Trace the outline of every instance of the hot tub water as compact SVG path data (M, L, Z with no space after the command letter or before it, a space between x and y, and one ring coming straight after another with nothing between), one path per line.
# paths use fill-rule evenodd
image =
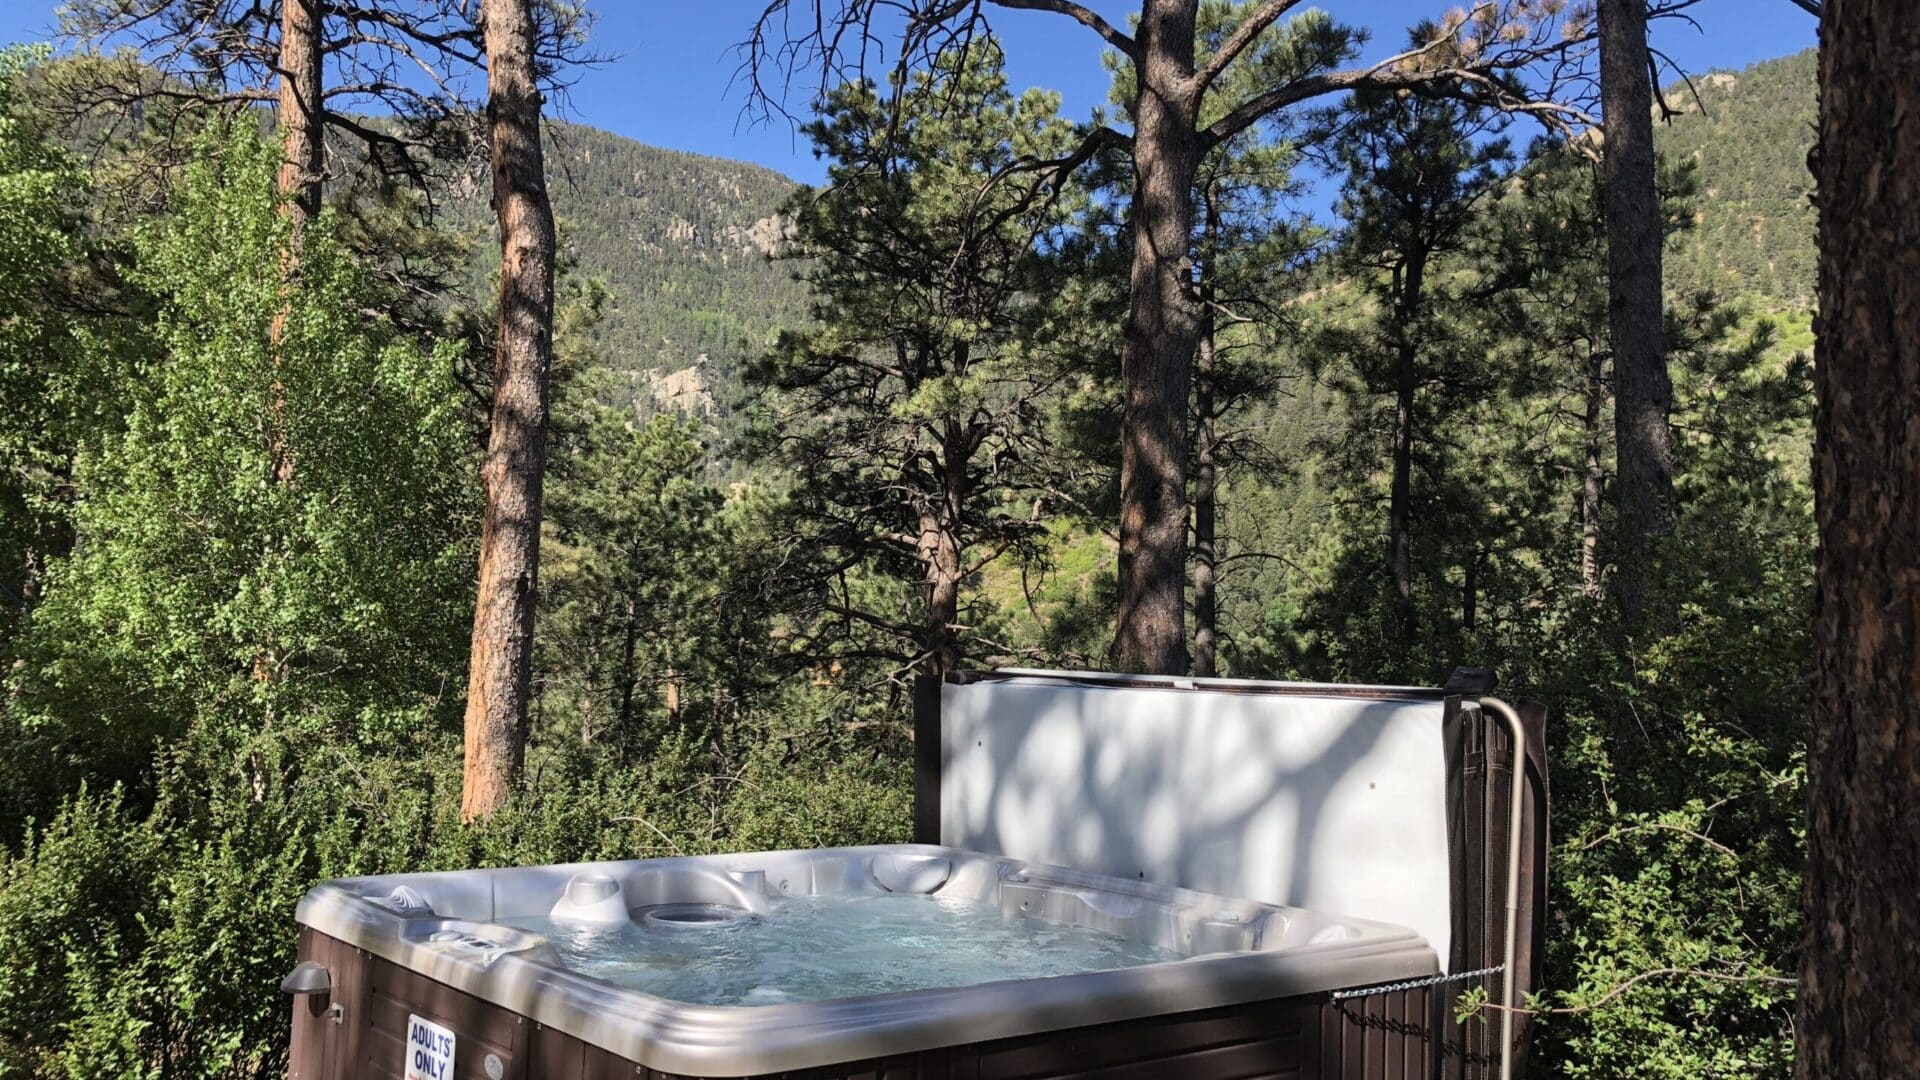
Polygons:
M531 916L501 921L546 936L568 968L611 983L691 1004L755 1006L1100 971L1182 959L1181 954L1097 930L1002 913L998 906L959 898L923 895L863 894L792 897L767 913L693 928L647 926L631 921L599 925Z

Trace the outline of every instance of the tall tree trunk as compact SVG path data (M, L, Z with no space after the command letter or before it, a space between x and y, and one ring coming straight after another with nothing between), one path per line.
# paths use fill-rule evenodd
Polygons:
M1656 186L1652 126L1652 93L1645 0L1601 0L1598 5L1604 138L1602 159L1609 274L1609 321L1615 377L1616 472L1615 487L1621 548L1616 571L1620 600L1629 620L1637 619L1644 606L1650 555L1655 544L1673 529L1673 490L1669 419L1673 399L1662 327L1662 219Z
M294 463L288 436L284 385L278 373L285 330L300 273L301 251L307 225L320 213L325 173L324 111L322 104L323 57L319 0L284 0L278 58L279 78L275 121L281 145L281 161L276 174L281 213L289 222L288 244L280 257L281 302L268 331L276 371L269 392L266 440L273 482L284 485L293 479ZM271 678L273 647L268 643L254 659L255 678Z
M36 547L27 546L22 554L20 587L18 591L18 616L23 618L33 612L41 599L44 561Z
M938 677L958 668L962 656L956 630L964 554L957 531L968 493L968 466L971 456L971 436L951 418L946 421L941 448L942 485L940 503L927 506L920 515L918 545L927 589L927 611L922 644L927 660L927 673ZM956 366L956 370L965 370L964 358Z
M927 674L938 677L956 669L960 662L960 650L954 627L957 621L960 578L957 546L951 534L936 526L936 531L927 538L930 544L926 562L928 603L923 647L927 657Z
M320 212L325 169L324 112L322 103L323 53L320 42L320 0L283 0L282 27L279 48L279 85L276 119L283 155L277 177L284 212L291 217L296 244L307 223Z
M1401 646L1409 644L1412 637L1414 617L1411 560L1410 516L1412 451L1414 435L1414 391L1412 345L1406 341L1396 347L1395 368L1395 410L1392 436L1389 505L1389 559L1396 630Z
M1462 628L1470 633L1477 629L1478 617L1479 576L1486 554L1477 546L1473 546L1463 567Z
M1604 466L1602 422L1606 390L1604 378L1604 352L1594 343L1589 343L1582 425L1585 456L1579 505L1581 528L1580 566L1582 593L1589 597L1598 597L1600 593L1599 541L1601 528Z
M284 0L278 58L279 80L275 121L281 145L281 160L275 176L280 212L289 222L288 240L279 257L279 305L268 328L273 373L268 392L264 437L271 484L288 485L293 482L295 465L290 439L285 387L281 374L285 333L301 272L301 253L307 226L320 211L325 170L325 149L322 102L323 54L320 42L319 0ZM269 634L256 644L250 674L257 683L275 682L281 675L281 650ZM276 713L269 697L265 717L270 727ZM255 789L260 790L263 782L256 776Z
M1920 24L1910 0L1825 0L1821 26L1819 138L1816 169L1820 260L1815 475L1818 533L1811 741L1808 756L1808 860L1804 889L1806 928L1798 988L1797 1076L1810 1079L1920 1076L1920 821Z
M1216 315L1211 306L1210 288L1203 284L1199 340L1196 352L1195 387L1196 432L1193 495L1194 536L1192 583L1194 598L1194 642L1192 674L1208 678L1217 675L1217 467L1218 437L1215 395L1215 349Z
M1393 375L1395 398L1395 410L1391 444L1391 467L1389 501L1389 565L1397 646L1404 651L1412 646L1416 623L1411 564L1411 476L1415 429L1415 409L1419 375L1415 324L1422 312L1427 253L1416 245L1407 252L1404 264L1400 269L1395 308Z
M625 603L620 669L616 684L618 693L616 724L616 740L632 740L636 727L636 697L638 678L636 663L638 635L637 604L630 596Z
M541 137L541 96L537 83L532 0L483 0L482 19L488 66L488 122L495 210L502 252L498 299L499 318L489 445L483 473L486 491L465 727L465 763L462 812L465 821L489 815L506 800L523 760L529 707L554 306L555 224L545 182Z
M1124 670L1166 674L1186 672L1185 600L1187 524L1186 433L1190 366L1199 328L1189 282L1194 179L1200 152L1194 72L1195 0L1144 0L1137 38L1141 55L1137 68L1139 87L1134 109L1131 298L1122 351L1123 400L1119 572L1120 598L1113 661Z

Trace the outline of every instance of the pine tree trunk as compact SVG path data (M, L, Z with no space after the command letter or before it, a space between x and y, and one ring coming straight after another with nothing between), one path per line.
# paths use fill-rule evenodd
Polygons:
M18 594L18 617L24 617L32 613L41 600L44 561L39 551L32 545L23 550L21 564L21 583Z
M1414 391L1412 347L1403 341L1396 349L1395 368L1395 411L1392 437L1389 503L1389 558L1396 629L1399 644L1404 647L1411 643L1414 618L1411 561L1410 517L1412 452L1414 433Z
M616 740L632 740L636 729L636 699L638 680L636 665L638 637L637 603L630 597L625 604L620 668L616 683L618 694L616 725Z
M283 153L277 177L284 212L291 216L296 244L307 223L320 212L325 171L325 152L322 99L323 53L320 42L319 0L284 0L279 51L279 85L276 120Z
M502 252L498 299L499 322L489 443L483 474L486 490L465 728L465 764L462 813L466 821L489 815L505 802L522 764L528 722L554 305L555 225L546 187L540 133L542 100L537 83L532 0L484 0L482 19L488 65L488 121L495 209Z
M956 632L963 554L955 529L961 520L968 491L968 467L971 456L971 437L951 418L946 423L941 449L942 488L940 504L927 506L919 516L919 556L924 569L927 594L927 612L922 644L928 674L938 677L958 668L962 654ZM965 370L964 353L954 370Z
M1471 548L1463 569L1463 585L1461 622L1463 630L1471 632L1477 629L1478 621L1478 603L1480 572L1486 554L1476 546Z
M1403 662L1415 636L1416 623L1411 564L1411 476L1415 429L1415 408L1418 383L1418 359L1415 341L1415 324L1422 312L1427 253L1416 245L1409 250L1399 275L1395 309L1393 376L1396 408L1392 433L1389 503L1389 562L1396 643L1403 653L1395 662Z
M290 437L285 387L281 371L285 333L301 271L301 250L307 226L321 210L325 165L325 150L322 101L323 57L318 0L284 0L278 60L279 84L275 121L281 144L281 161L275 176L281 213L289 223L289 234L278 260L280 302L268 329L273 374L268 390L264 435L271 485L291 485L296 467ZM258 683L276 682L282 674L279 645L269 637L257 643L251 665L251 677ZM269 701L266 716L270 725L275 714Z
M1609 321L1616 386L1616 500L1619 512L1620 551L1616 573L1621 603L1630 620L1637 619L1644 606L1651 551L1673 527L1673 490L1669 419L1673 399L1662 327L1662 219L1656 186L1652 125L1652 88L1646 32L1646 0L1601 0L1598 4L1604 137L1602 161L1609 273Z
M1582 419L1585 456L1579 507L1581 530L1580 564L1582 593L1590 598L1600 596L1600 564L1599 557L1604 471L1602 422L1606 390L1604 379L1604 352L1590 342L1587 365L1584 410Z
M1209 678L1217 675L1217 464L1218 440L1215 395L1215 314L1210 306L1203 306L1200 317L1200 330L1195 369L1195 407L1197 427L1195 446L1193 497L1194 535L1192 583L1194 598L1194 644L1192 674ZM1212 297L1203 291L1203 303Z
M1197 337L1197 315L1188 292L1194 179L1200 153L1193 86L1196 0L1144 0L1137 36L1141 54L1135 115L1130 308L1124 335L1119 581L1119 614L1113 660L1123 670L1177 675L1187 670L1185 623L1186 545L1188 536L1185 456L1190 366Z
M1812 728L1808 757L1808 861L1804 889L1806 926L1797 1003L1797 1076L1810 1080L1920 1076L1920 757L1920 24L1910 0L1825 0L1821 28L1819 141L1816 168L1820 258L1815 475L1819 551L1816 583Z
M952 537L942 532L931 538L934 547L927 565L928 605L923 647L926 655L926 674L938 677L958 668L960 661L959 645L953 627L957 621L959 590L958 556Z

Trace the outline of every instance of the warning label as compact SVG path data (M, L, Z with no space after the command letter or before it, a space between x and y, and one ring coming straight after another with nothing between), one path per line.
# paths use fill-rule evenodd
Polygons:
M409 1014L408 1033L405 1047L404 1080L452 1080L455 1056L455 1035L450 1029L414 1014Z

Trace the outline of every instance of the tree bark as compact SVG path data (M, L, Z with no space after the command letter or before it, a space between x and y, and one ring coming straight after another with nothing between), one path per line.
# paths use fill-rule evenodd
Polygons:
M616 715L616 739L632 740L636 730L636 694L638 682L638 672L636 666L637 647L639 635L637 603L629 596L624 604L624 622L621 652L621 665L616 684L618 696Z
M928 603L923 646L928 674L938 677L957 668L960 662L960 650L953 626L957 623L960 577L957 545L951 534L936 526L934 532L924 535L929 547L925 552L928 596Z
M1391 462L1389 504L1389 565L1393 594L1392 601L1398 641L1403 648L1411 642L1414 622L1410 535L1411 470L1414 429L1413 411L1415 391L1413 346L1409 340L1401 340L1395 348L1395 412L1391 443Z
M1194 59L1196 0L1143 0L1138 36L1138 91L1134 107L1134 191L1131 215L1130 307L1124 334L1119 582L1121 591L1113 661L1122 670L1166 674L1186 672L1185 598L1187 525L1186 434L1190 366L1199 328L1189 280L1194 180L1200 153Z
M1196 351L1195 380L1195 406L1197 429L1195 443L1193 497L1194 534L1192 579L1194 612L1194 642L1192 674L1208 678L1217 675L1217 470L1218 435L1215 411L1215 314L1210 305L1211 295L1203 284L1199 339ZM1209 230L1213 224L1209 213Z
M1672 531L1673 489L1669 418L1673 399L1662 326L1662 219L1656 186L1652 125L1652 94L1645 0L1601 0L1598 6L1604 139L1602 159L1609 275L1609 323L1615 375L1616 485L1620 540L1616 576L1622 607L1631 622L1644 608L1650 557L1657 542Z
M1811 736L1808 757L1808 861L1803 892L1806 920L1797 1003L1797 1076L1810 1079L1920 1076L1920 807L1920 23L1909 0L1827 0L1821 20L1820 115L1816 170L1820 252L1815 475L1818 534Z
M275 122L281 145L281 162L275 174L280 213L289 223L287 240L279 255L279 303L267 330L273 371L268 390L264 436L272 485L291 485L296 469L288 422L285 386L281 373L285 332L301 271L301 254L306 227L320 212L325 169L323 67L318 0L284 0L277 62L279 75ZM251 665L251 677L260 684L279 680L281 667L278 644L269 637L257 643ZM270 723L275 712L269 703L266 715Z
M1590 342L1587 364L1584 410L1582 420L1585 455L1579 509L1581 528L1580 564L1582 594L1597 598L1601 593L1599 549L1604 473L1602 422L1606 390L1604 379L1604 352Z
M1478 628L1478 604L1480 571L1486 557L1484 552L1475 545L1470 551L1463 568L1462 614L1462 628L1470 633Z
M1410 246L1396 274L1398 290L1395 300L1393 378L1395 397L1395 413L1391 444L1391 466L1389 500L1389 565L1396 638L1404 658L1414 639L1416 618L1411 568L1411 476L1415 429L1415 408L1419 374L1415 324L1422 312L1427 251L1417 243ZM1412 226L1416 233L1422 228L1417 217Z
M924 569L927 594L927 611L922 644L928 674L938 677L959 667L962 657L956 630L960 590L962 582L962 542L956 531L968 493L968 467L972 453L972 439L956 420L947 419L941 442L941 501L923 508L919 523L918 554ZM965 370L964 358L956 366L956 370Z
M293 293L300 276L301 252L305 231L321 209L325 171L325 139L323 98L323 51L320 39L321 23L317 0L284 0L278 58L279 78L275 121L281 145L281 161L275 177L281 212L290 225L287 245L280 255L281 302L268 329L276 374L269 389L267 447L273 482L286 485L293 480L294 464L289 442L284 386L277 371ZM273 667L267 645L254 660L255 678L269 678Z
M505 802L522 764L528 722L554 308L555 224L545 182L540 128L542 99L537 84L532 0L484 0L482 19L488 66L488 124L495 209L502 253L498 298L499 322L489 443L483 474L486 490L465 728L465 763L462 812L465 821L489 815Z
M283 211L291 218L296 246L308 222L320 212L325 172L324 110L322 102L323 56L320 40L321 23L318 0L284 0L279 48L279 84L276 120L282 148L282 160L277 177L279 192L283 199Z

